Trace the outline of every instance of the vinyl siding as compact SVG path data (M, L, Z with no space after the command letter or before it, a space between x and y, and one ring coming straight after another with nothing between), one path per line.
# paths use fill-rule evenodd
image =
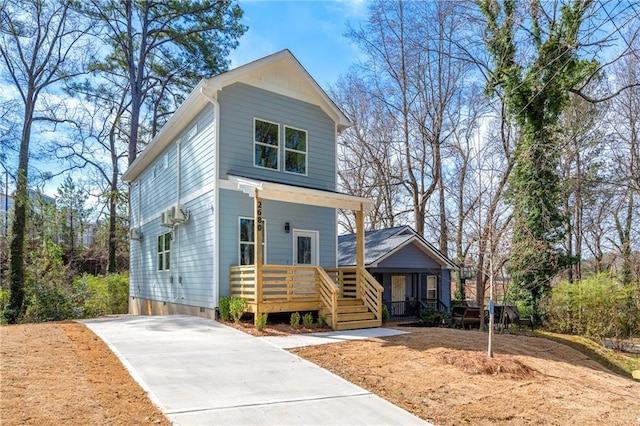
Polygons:
M321 266L327 268L335 268L336 236L335 210L330 208L263 200L263 217L266 222L267 256L265 260L267 264L291 265L293 258L293 229L300 229L318 231L319 235L319 261ZM229 289L229 268L239 264L239 217L253 217L253 198L242 192L220 189L219 200L221 208L220 215L220 297L228 295ZM291 233L285 233L284 227L285 221L290 223Z
M413 244L409 244L398 251L378 264L378 268L440 268L441 266L421 250Z
M215 205L215 195L213 188L215 177L215 128L213 106L208 106L186 125L176 141L180 141L181 168L180 201L190 213L189 221L176 227L172 243L170 271L158 271L157 250L157 237L171 229L160 225L160 214L177 202L177 144L173 143L132 184L130 193L132 222L139 226L143 234L143 241L130 241L131 252L130 295L155 300L211 308L215 306L214 272L215 249L214 245ZM167 169L159 166L154 179L153 174L154 166L163 164L165 155L169 156ZM198 132L190 138L186 136L197 125ZM211 188L208 192L201 193L203 187Z
M224 179L230 174L269 181L327 190L335 190L336 186L335 152L336 144L334 122L317 106L241 83L237 83L223 89L218 96L221 112L221 141L219 178ZM254 118L261 119L280 124L279 170L271 170L254 167L254 157L253 130ZM307 131L307 176L284 172L284 125Z

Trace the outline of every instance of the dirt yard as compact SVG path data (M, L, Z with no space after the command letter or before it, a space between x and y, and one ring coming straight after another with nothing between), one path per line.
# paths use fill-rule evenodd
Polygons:
M294 352L438 425L457 424L490 425L531 424L559 425L572 424L640 425L640 383L611 373L575 350L545 339L522 336L497 335L494 344L496 357L487 363L485 351L487 335L480 332L432 328L407 328L408 335L303 348ZM104 343L83 325L75 323L49 323L45 324L0 327L0 424L5 425L169 424ZM283 334L283 327L267 330L266 334Z

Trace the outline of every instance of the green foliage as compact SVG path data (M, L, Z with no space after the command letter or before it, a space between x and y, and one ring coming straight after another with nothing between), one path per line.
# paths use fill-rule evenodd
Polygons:
M390 317L390 315L387 307L384 303L382 306L382 323L384 324L388 322Z
M503 93L502 98L508 113L516 122L520 134L516 144L513 170L509 178L507 197L513 208L513 241L508 269L514 283L530 293L530 302L536 322L540 320L538 304L551 287L551 277L577 260L567 255L560 245L566 232L567 219L561 212L561 191L558 173L560 149L556 135L558 120L568 103L570 90L595 71L597 64L580 59L577 51L579 30L587 15L591 2L575 2L560 8L560 12L549 21L542 21L543 13L531 15L530 44L520 44L534 50L532 55L519 54L516 47L517 3L513 0L504 0L501 6L493 0L479 1L480 9L487 19L486 46L496 65L487 86L490 95L499 87ZM524 65L517 62L524 56L531 60Z
M326 317L322 315L318 315L318 317L317 324L319 328L323 328L327 326L327 322Z
M296 313L292 313L290 317L290 325L295 328L299 328L300 324L300 321L301 317L299 312L294 312Z
M128 312L129 281L127 274L109 274L105 276L94 276L85 274L75 280L73 284L74 292L77 298L82 300L82 312L76 312L73 316L91 317L95 317L113 314L122 314Z
M223 321L230 321L231 319L230 306L230 297L222 297L219 302L219 312L220 316Z
M310 312L309 312L302 316L302 322L304 327L306 328L310 328L312 327L314 322L312 313Z
M442 325L446 320L448 316L446 312L440 312L435 309L431 307L426 307L428 308L422 310L420 319L419 324L424 327L438 327Z
M264 313L259 315L256 314L254 317L254 324L256 329L260 331L264 330L266 326L268 318L268 313Z
M246 299L238 297L231 297L229 301L229 309L231 317L235 323L239 323L240 320L246 309L248 305L248 301Z
M563 282L553 288L549 298L545 302L544 307L547 314L546 326L551 330L563 333L583 335L599 342L604 338L608 338L616 340L625 339L640 334L640 292L637 286L624 285L605 274L600 274L585 279L578 283Z

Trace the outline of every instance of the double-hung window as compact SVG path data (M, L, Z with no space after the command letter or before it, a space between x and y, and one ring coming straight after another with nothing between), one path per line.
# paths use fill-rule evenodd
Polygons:
M253 265L255 257L255 246L254 223L254 219L248 218L239 218L239 245L240 243L239 252L239 265ZM264 231L266 228L266 223L263 218L263 262L266 257L266 232Z
M170 270L170 261L171 239L171 232L167 232L158 236L157 254L157 258L158 270Z
M279 135L280 129L279 124L258 119L254 119L254 165L257 167L278 170Z
M286 126L284 127L285 139L285 171L287 172L305 175L307 174L307 131Z

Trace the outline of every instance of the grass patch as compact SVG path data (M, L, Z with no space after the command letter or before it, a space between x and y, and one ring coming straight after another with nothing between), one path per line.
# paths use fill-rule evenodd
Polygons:
M577 350L602 365L606 368L617 374L627 377L631 376L633 370L640 370L640 357L629 356L604 347L586 338L579 336L559 334L543 331L536 331L535 334L548 339L565 345Z

